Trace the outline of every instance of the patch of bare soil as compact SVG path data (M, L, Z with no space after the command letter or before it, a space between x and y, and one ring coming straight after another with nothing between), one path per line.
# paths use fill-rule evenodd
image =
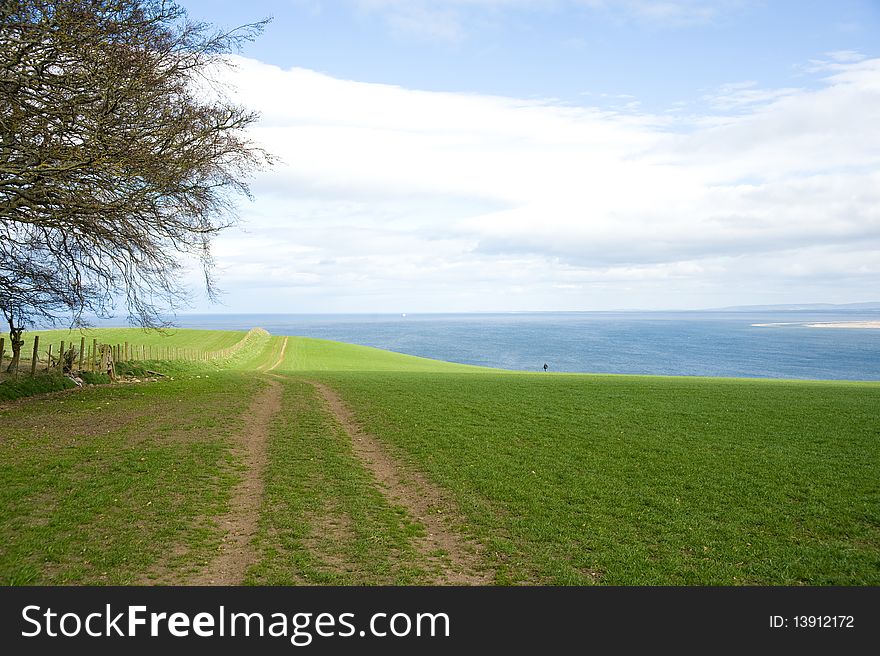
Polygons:
M84 388L74 387L60 390L56 390L49 392L43 392L20 398L0 402L0 412L4 412L10 410L23 406L30 403L67 396L79 391ZM101 384L100 387L109 386Z
M0 413L8 411L30 404L30 403L59 398L93 388L103 388L116 387L120 385L125 385L152 382L156 382L160 378L150 377L146 378L124 377L119 377L116 382L109 383L89 384L83 384L79 386L35 394L15 399L0 402Z
M0 406L0 412L5 430L0 435L0 440L4 440L16 430L27 430L34 436L51 435L54 440L46 447L55 448L65 448L72 442L109 433L140 420L142 414L136 410L118 408L119 403L111 405L98 399L85 408L74 400L66 404L66 398L75 388L43 395L10 401L8 406ZM6 413L26 405L35 407L40 411L32 413Z
M247 568L257 560L251 541L257 531L264 484L263 475L267 460L267 436L272 417L281 408L282 386L277 380L267 378L267 386L256 394L246 414L246 424L239 443L234 447L244 464L243 478L232 492L229 512L218 521L225 534L217 555L200 574L186 582L190 585L241 585Z
M413 519L422 524L426 531L426 536L417 540L415 545L434 574L433 584L448 585L487 585L493 583L494 575L483 564L480 546L454 530L453 526L464 522L456 513L453 505L441 490L420 473L404 468L377 439L362 430L349 409L335 391L322 383L310 381L323 398L328 408L350 436L355 454L378 482L384 495L393 503L406 509Z

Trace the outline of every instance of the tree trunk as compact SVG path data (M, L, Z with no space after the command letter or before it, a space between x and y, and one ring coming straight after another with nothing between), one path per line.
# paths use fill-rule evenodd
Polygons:
M19 364L21 348L24 342L21 338L22 337L23 329L10 326L10 336L12 352L12 359L7 368L7 372L11 373L17 370Z

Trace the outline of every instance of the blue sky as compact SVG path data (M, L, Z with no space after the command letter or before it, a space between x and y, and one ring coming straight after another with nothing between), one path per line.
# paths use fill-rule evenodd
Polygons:
M588 0L304 0L228 3L183 1L192 17L228 27L273 16L264 34L242 51L228 77L235 98L264 115L252 135L282 158L282 165L254 179L255 202L241 204L242 228L218 240L219 284L227 293L224 308L200 304L197 309L220 311L356 312L684 308L767 302L850 302L875 300L880 276L880 219L877 209L880 164L880 2L803 2Z
M726 82L750 79L764 86L787 86L800 79L804 63L829 51L854 50L868 55L880 53L880 3L873 0L729 2L609 2L488 0L455 2L315 0L289 0L222 3L207 1L184 1L192 16L223 26L235 26L268 16L274 17L263 36L245 48L244 55L284 67L303 67L345 79L393 84L416 89L483 93L520 97L558 98L574 103L594 102L602 93L631 95L652 109L662 109L674 102L688 102Z

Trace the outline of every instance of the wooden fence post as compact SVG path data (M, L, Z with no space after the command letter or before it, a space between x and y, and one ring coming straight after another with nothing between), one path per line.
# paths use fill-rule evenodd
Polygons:
M33 352L31 366L31 376L34 376L36 374L36 370L38 358L39 335L35 335L34 338Z
M0 338L0 370L2 370L2 365L3 357L5 349L5 338L1 337Z
M47 353L47 359L46 372L48 372L50 368L51 364L52 350L52 345L50 342L49 347Z
M96 364L97 356L97 339L93 338L91 357L91 369L93 373L97 368L97 362Z
M85 346L85 339L83 335L81 338L80 346L79 359L78 370L81 371L83 370L83 362Z
M58 357L58 368L63 374L64 355L65 351L64 346L65 348L65 343L62 339L60 346Z

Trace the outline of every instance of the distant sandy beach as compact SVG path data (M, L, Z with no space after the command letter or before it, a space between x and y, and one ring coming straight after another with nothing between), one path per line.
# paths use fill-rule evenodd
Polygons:
M880 329L880 321L850 321L848 322L809 323L805 325L808 327L819 328L848 328L871 329Z
M765 327L780 326L799 325L816 328L847 328L870 329L880 329L880 321L843 321L841 322L817 322L813 323L793 322L761 323L750 324L753 327Z

